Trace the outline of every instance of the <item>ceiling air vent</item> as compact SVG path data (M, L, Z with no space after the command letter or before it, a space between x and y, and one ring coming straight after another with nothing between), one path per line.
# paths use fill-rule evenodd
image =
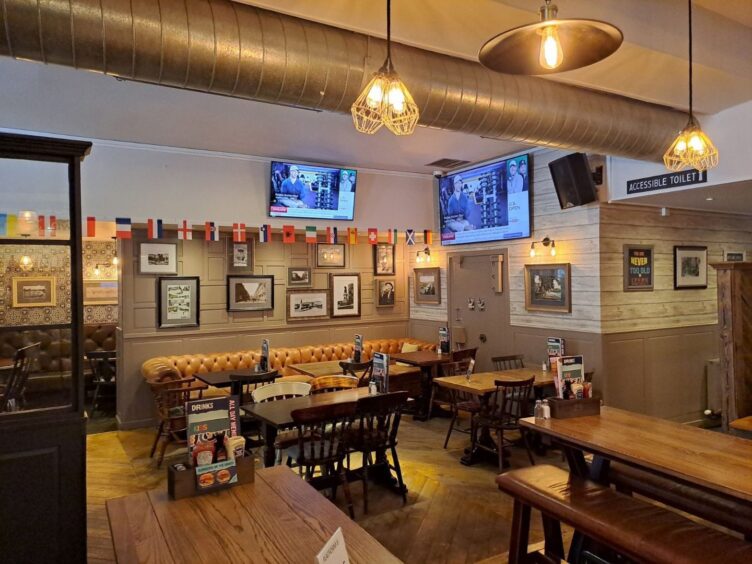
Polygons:
M429 167L433 167L441 169L453 169L470 163L470 161L466 160L446 158L443 158L427 164L425 166Z

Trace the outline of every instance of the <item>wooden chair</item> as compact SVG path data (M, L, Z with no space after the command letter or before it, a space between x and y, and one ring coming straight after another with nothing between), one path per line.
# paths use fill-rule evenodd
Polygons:
M534 377L526 380L513 382L495 380L496 390L489 402L479 413L473 416L471 434L472 449L479 448L491 451L493 450L478 440L478 431L484 428L496 430L497 442L496 448L498 455L499 472L503 472L503 457L504 447L510 445L511 441L505 440L504 431L520 431L519 419L528 415L529 402L533 391ZM521 432L522 438L532 466L535 464L526 434Z
M400 465L396 450L397 444L397 435L401 418L401 414L408 400L408 392L403 391L360 398L357 403L357 410L355 422L352 427L347 441L351 452L362 452L362 468L364 508L364 512L368 513L368 469L373 464L372 454L376 453L376 462L385 464L396 472L399 486L405 504L407 499ZM389 465L385 450L390 450L392 457L393 464Z
M292 411L291 415L296 427L298 438L297 444L288 450L290 456L298 465L300 474L314 487L319 490L331 488L331 499L335 500L337 487L341 484L344 490L350 516L354 520L354 510L344 463L348 449L346 441L357 407L356 401L343 403L317 406ZM316 467L320 467L320 474L316 477L315 472Z
M460 362L464 362L465 371L470 360L476 358L477 348L461 349L452 352L452 362L444 363L439 366L438 373L438 377L447 376L453 376L462 372L455 372L454 364ZM432 383L431 392L428 409L428 417L430 420L433 410L434 404L442 404L446 405L451 403L452 399L449 391Z
M25 391L27 382L34 363L40 350L41 344L39 342L24 347L17 350L14 356L13 366L9 377L5 385L0 386L0 412L16 411L24 408L26 404Z
M507 355L494 357L491 359L494 366L494 371L500 371L524 368L523 360L525 355L516 354L514 355Z
M464 392L458 390L441 388L447 395L447 401L450 408L451 417L443 448L447 448L449 439L453 431L470 434L472 428L464 428L458 425L458 420L460 412L464 412L469 414L471 418L481 410L481 402L477 396ZM465 375L470 366L470 359L466 359L458 362L445 363L441 365L442 374L445 376ZM439 387L435 385L432 391L432 404L434 400L433 394Z
M116 396L116 372L117 352L113 351L91 351L85 355L90 365L92 376L92 383L94 387L91 414L93 418L101 399L102 390L106 390L105 395L114 400Z
M457 362L476 358L478 347L475 348L461 349L453 351L451 354L452 356L452 362Z
M343 375L349 375L358 378L358 387L363 387L368 386L371 376L373 368L373 360L358 363L354 362L341 361L339 365L343 371Z
M183 445L187 444L187 419L185 411L185 402L201 397L204 390L209 387L205 384L195 382L195 377L172 380L168 380L161 382L149 382L154 395L158 418L160 422L159 428L151 452L152 458L159 444L157 467L161 466L167 446L172 443Z
M358 387L359 381L357 377L344 375L340 376L321 376L314 379L311 383L311 394L317 394L350 389Z
M252 396L252 392L261 387L270 384L274 382L278 376L277 370L262 372L255 372L249 375L235 374L230 374L231 388L231 394L238 397L240 405L253 402ZM248 440L246 444L248 448L255 448L265 444L261 435L261 426L259 421L251 416L244 414L241 410L240 421L241 434Z
M310 394L311 386L309 383L284 381L282 382L275 382L255 389L252 393L252 398L254 403L260 403L306 396ZM274 444L275 454L275 464L280 464L282 460L282 454L284 450L293 445L298 441L297 429L279 431L275 438Z

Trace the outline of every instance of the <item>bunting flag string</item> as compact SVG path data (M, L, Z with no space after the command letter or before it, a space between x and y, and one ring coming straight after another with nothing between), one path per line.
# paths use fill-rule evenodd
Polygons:
M413 229L407 229L406 232L406 241L407 245L411 245L411 246L416 244L415 239L415 233Z
M260 226L259 231L259 243L268 243L271 239L271 226L267 224Z
M163 238L163 224L162 219L151 219L151 218L147 220L147 239L159 239Z
M306 226L305 233L305 239L306 243L311 244L317 244L317 230L316 226Z
M424 230L424 243L427 245L432 245L433 241L433 239L432 234L433 236L432 230Z
M287 244L291 244L295 243L295 230L294 226L289 225L285 225L283 228L283 243Z
M244 243L247 239L246 224L242 223L233 223L233 242L238 243Z
M179 240L192 240L193 236L192 227L191 223L184 219L178 226L177 231L177 235Z
M374 245L378 244L378 229L374 228L368 228L368 240L369 244Z
M326 239L327 243L332 244L336 244L338 241L338 232L336 227L326 227Z
M96 237L96 220L94 216L88 216L86 220L86 237Z
M387 240L388 244L395 245L397 242L398 237L398 233L397 229L389 229L388 231Z
M348 244L352 245L356 245L357 243L357 228L352 228L348 227Z
M116 218L116 239L132 239L132 233L131 218ZM94 221L94 217L90 217L89 220Z

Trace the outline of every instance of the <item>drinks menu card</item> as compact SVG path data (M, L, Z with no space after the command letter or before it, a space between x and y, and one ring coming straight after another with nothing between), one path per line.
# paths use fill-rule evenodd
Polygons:
M195 469L198 490L203 491L220 488L237 482L237 472L235 458L231 448L227 446L228 438L238 436L240 427L237 395L221 398L215 398L194 400L186 403L188 446L191 463Z

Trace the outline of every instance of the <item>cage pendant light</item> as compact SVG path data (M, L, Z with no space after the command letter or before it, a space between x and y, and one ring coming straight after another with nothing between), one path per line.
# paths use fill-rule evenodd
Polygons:
M351 108L351 112L355 127L360 133L373 134L384 125L395 135L408 135L413 133L419 119L419 110L407 88L394 69L391 57L391 0L387 0L387 56L381 68L377 71L353 104Z
M664 164L670 171L678 171L688 168L694 168L699 171L704 171L719 165L719 152L711 140L702 130L701 126L694 116L693 111L693 66L692 49L693 45L692 26L692 1L688 0L689 41L689 119L687 124L679 133L664 155Z

